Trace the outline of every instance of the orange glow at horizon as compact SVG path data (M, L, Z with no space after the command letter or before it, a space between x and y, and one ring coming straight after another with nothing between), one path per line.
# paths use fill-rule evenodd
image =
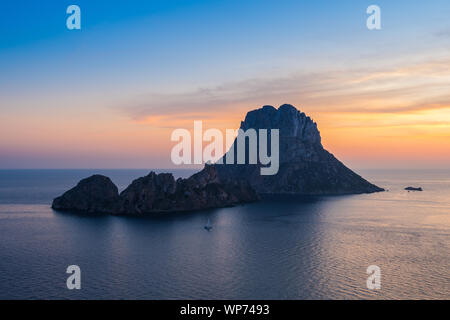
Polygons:
M192 130L194 120L203 120L203 129L216 128L225 133L225 129L238 129L248 110L241 107L232 112L211 114L205 118L198 114L178 115L175 120L169 116L151 117L138 121L124 121L119 117L112 117L99 120L95 117L82 122L70 120L59 123L49 119L24 117L19 126L11 120L3 125L1 130L6 133L0 139L2 149L17 151L26 150L31 153L40 154L44 153L53 154L60 152L78 158L93 156L108 159L119 159L123 161L134 158L139 159L133 167L142 167L147 163L144 159L157 159L159 167L174 167L170 162L170 150L177 143L170 140L171 132L178 127ZM450 164L450 106L437 109L420 111L390 113L344 112L306 112L318 125L324 147L344 162L348 161L370 166L378 162L393 163L397 166L403 162L419 163L427 163L431 166ZM152 168L153 160L147 166ZM7 139L13 135L15 139Z
M83 105L83 108L58 108L54 105L41 108L39 112L16 113L14 107L8 109L0 120L0 149L3 155L21 157L39 158L52 157L59 159L62 167L73 167L80 163L82 167L106 167L171 168L170 150L177 143L170 140L171 132L178 127L192 130L194 120L202 120L204 130L215 127L225 133L225 129L237 129L248 111L262 107L261 100L276 107L284 103L290 103L312 118L318 125L324 147L345 163L362 167L391 166L450 167L450 95L447 90L450 79L450 67L447 60L424 63L361 75L356 72L343 75L339 72L329 79L311 80L311 84L303 91L294 86L292 90L280 93L285 99L277 95L252 99L245 97L246 91L240 88L249 85L248 91L258 93L274 84L253 82L221 87L206 94L204 102L200 92L173 97L169 105L161 107L157 101L141 114L135 115L105 107L98 107L99 101L83 104L83 100L76 101L76 105ZM216 103L210 108L207 97L218 96ZM224 91L226 97L240 96L241 100L220 99Z

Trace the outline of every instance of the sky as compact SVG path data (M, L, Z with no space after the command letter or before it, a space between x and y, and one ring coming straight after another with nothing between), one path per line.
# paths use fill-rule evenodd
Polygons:
M170 159L171 148L177 143L170 141L171 132L177 128L192 129L194 120L202 120L204 128L238 128L248 111L267 105L292 104L315 120L321 133L324 147L352 168L450 168L450 2L446 0L420 1L416 0L270 1L265 0L121 1L7 1L0 8L0 168L175 168ZM81 30L68 30L66 8L74 3L81 8ZM374 3L381 8L381 30L368 30L366 8Z

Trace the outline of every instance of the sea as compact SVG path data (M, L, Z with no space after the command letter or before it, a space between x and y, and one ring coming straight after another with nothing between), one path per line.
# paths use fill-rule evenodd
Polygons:
M147 174L151 170L0 170L0 299L450 299L450 170L362 170L357 173L388 191L371 194L311 197L271 197L260 202L233 207L186 213L163 214L140 217L89 215L56 212L51 209L52 199L75 185L79 180L95 173L108 175L122 191L132 180ZM81 288L70 290L67 286L67 268L72 265L79 266ZM378 268L379 290L370 285L374 275L369 266ZM186 177L194 172L189 170L171 170L176 177ZM408 186L422 187L424 192L409 192L403 189ZM209 232L204 227L209 219L212 228Z

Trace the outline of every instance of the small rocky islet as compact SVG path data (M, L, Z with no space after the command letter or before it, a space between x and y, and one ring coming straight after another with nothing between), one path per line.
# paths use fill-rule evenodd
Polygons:
M407 192L412 191L416 191L420 192L423 191L422 187L412 187L410 186L403 189L409 191Z
M123 191L119 194L117 186L106 176L94 175L81 181L73 188L53 200L52 208L61 211L73 211L87 213L98 213L120 215L136 215L188 211L233 206L240 204L258 201L266 194L313 195L334 195L371 193L385 190L369 182L348 168L322 147L320 133L314 121L291 105L282 105L277 109L271 106L267 106L248 112L246 118L241 124L241 129L279 129L279 172L274 175L260 175L261 164L208 164L199 172L186 179L175 179L172 174L151 172L147 176L136 179ZM235 141L231 148L237 147Z

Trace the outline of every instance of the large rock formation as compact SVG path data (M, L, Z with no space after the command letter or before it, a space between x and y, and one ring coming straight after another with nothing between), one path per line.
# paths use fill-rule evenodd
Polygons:
M120 201L118 189L109 178L101 175L95 175L82 180L73 188L66 192L61 196L54 199L51 207L56 210L67 211L67 210L84 212L87 213L114 213L118 211L120 207L119 203Z
M57 210L67 210L116 214L131 214L136 215L148 213L185 211L229 206L259 200L258 194L291 194L324 195L368 193L384 190L367 181L348 168L322 147L320 134L315 123L311 119L291 105L282 105L278 110L271 106L266 106L260 109L249 112L241 125L241 129L279 129L279 169L276 175L261 175L261 164L223 164L206 165L203 170L186 179L175 180L171 173L157 174L153 172L146 176L135 180L119 196L117 188L108 177L96 175L80 181L78 185L53 201L52 207ZM233 146L235 163L237 155L235 142ZM226 156L221 160L226 163Z
M322 147L320 133L314 121L291 105L284 104L277 109L271 106L264 106L263 108L248 112L246 118L241 124L241 129L279 129L279 172L275 175L261 175L259 163L255 165L248 164L216 164L220 177L226 177L230 179L245 179L259 194L297 194L320 195L353 194L383 191L384 190L370 183L348 168ZM236 140L234 144L234 158L236 163ZM226 163L226 156L221 160Z
M87 213L102 213L132 215L167 212L187 211L230 206L258 200L258 196L246 181L238 180L219 179L215 166L206 165L205 169L187 179L181 179L175 180L172 174L166 173L157 174L153 172L146 176L135 180L119 196L117 188L108 177L96 175L80 181L78 185L53 201L52 208L56 210L67 211L79 211Z

